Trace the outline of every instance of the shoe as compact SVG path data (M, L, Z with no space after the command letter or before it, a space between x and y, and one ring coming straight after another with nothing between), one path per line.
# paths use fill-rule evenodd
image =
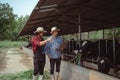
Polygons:
M43 75L39 75L38 80L43 80Z
M59 73L57 71L55 75L55 80L58 80L59 78Z
M37 76L34 76L33 74L33 80L37 80Z
M55 80L55 76L53 75L51 75L50 78L50 80Z

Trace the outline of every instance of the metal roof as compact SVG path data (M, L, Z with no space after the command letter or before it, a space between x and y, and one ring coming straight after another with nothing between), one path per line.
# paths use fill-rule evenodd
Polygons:
M35 7L27 22L22 30L19 34L19 36L28 35L34 34L33 33L33 31L35 31L37 27L41 26L45 28L48 32L47 35L48 35L52 26L56 26L61 29L61 30L60 34L62 35L76 33L78 32L78 27L79 23L81 27L81 29L82 32L95 31L93 30L108 29L113 27L119 27L120 25L120 0L39 0L38 4ZM78 19L80 15L80 24Z

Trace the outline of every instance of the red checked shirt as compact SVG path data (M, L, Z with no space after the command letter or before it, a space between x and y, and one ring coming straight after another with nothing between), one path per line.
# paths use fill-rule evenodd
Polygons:
M38 36L34 36L31 41L32 45L33 53L36 53L37 49L37 47L40 47L40 42L43 41L43 38L41 38Z

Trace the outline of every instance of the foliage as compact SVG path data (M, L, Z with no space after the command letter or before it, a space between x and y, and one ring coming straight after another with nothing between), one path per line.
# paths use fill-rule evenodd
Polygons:
M26 37L18 37L19 32L21 31L27 20L29 16L27 14L26 16L22 17L24 16L17 17L14 22L14 23L11 24L11 28L9 30L9 35L12 36L8 39L15 41L20 40L26 40Z
M103 39L103 30L99 30L97 31L93 31L89 32L89 39L88 38L88 33L87 32L83 33L82 34L82 40L93 40ZM105 29L104 32L104 39L112 39L113 37L113 30L111 29ZM80 34L68 34L70 35L66 35L62 36L64 40L71 40L72 39L79 40L78 35ZM115 38L120 38L120 28L115 28ZM84 35L83 36L83 34L84 34Z
M98 30L100 31L94 31L90 32L90 39L103 39L103 30ZM113 29L108 29L104 30L104 39L112 39L113 37ZM120 28L115 28L115 38L120 38Z
M15 16L13 13L13 9L8 5L10 4L5 3L7 4L1 4L0 2L0 25L1 29L0 30L0 35L1 33L0 39L3 39L7 37L7 31L9 30L6 30L10 28L9 24L10 25L14 20Z
M13 9L10 7L8 3L4 4L0 3L0 28L1 26L0 33L0 40L7 40L5 39L10 40L16 41L19 40L26 40L26 38L25 37L19 38L18 39L18 34L22 29L27 20L29 16L28 15L24 16L21 16L19 17L13 13Z

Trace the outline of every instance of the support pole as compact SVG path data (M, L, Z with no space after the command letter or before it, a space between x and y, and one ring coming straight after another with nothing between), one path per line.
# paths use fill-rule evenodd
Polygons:
M114 64L116 63L115 56L116 58L115 52L116 54L115 45L115 27L113 27L113 56Z
M100 44L101 40L98 40L98 60L101 56L101 42Z
M103 31L103 39L105 39L105 30L103 29L102 33Z
M81 30L80 19L80 15L79 13L78 20L78 24L79 22L78 29L79 34L78 32L79 40L79 47L80 49L82 44L81 43ZM80 59L80 54L77 55L79 55L78 58L78 65L83 65L83 63ZM80 50L79 52L81 53Z
M78 20L79 22L78 29L79 35L78 33L79 39L80 42L79 43L80 48L81 46L81 29L80 20L80 16L79 14Z

